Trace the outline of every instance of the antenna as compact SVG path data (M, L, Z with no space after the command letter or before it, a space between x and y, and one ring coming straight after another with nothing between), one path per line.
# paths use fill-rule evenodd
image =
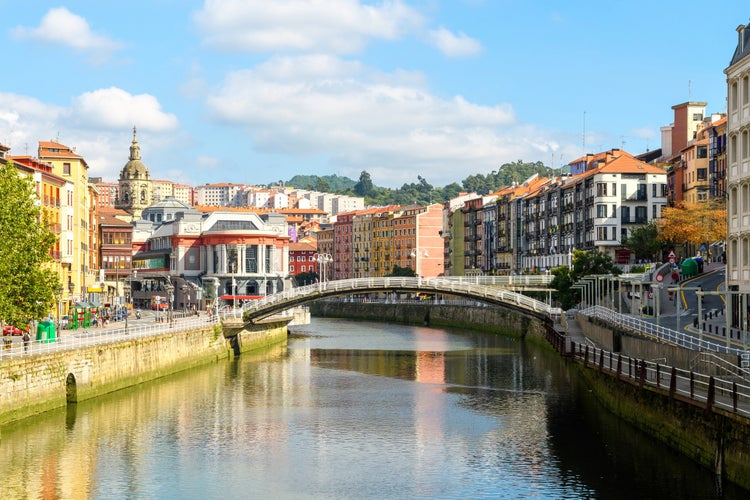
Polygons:
M583 122L582 143L583 152L582 150L582 156L586 156L586 111L584 111L583 114Z

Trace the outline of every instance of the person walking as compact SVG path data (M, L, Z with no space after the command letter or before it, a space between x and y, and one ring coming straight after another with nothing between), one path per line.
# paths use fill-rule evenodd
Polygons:
M30 341L30 336L28 331L29 330L25 331L23 337L22 337L24 349L24 352L28 352Z

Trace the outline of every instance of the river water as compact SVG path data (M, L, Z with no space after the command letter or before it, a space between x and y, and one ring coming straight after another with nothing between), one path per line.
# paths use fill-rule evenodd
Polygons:
M296 328L287 345L232 361L223 361L0 428L0 499L92 499L397 498L550 498L558 499L712 498L716 496L713 475L610 415L600 407L570 369L553 352L525 341L471 331L313 318L311 325ZM747 498L747 493L727 485L724 498Z

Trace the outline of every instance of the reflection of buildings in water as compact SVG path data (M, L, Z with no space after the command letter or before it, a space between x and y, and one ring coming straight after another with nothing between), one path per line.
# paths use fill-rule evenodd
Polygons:
M445 356L443 352L419 351L416 356L416 381L423 383L445 384Z

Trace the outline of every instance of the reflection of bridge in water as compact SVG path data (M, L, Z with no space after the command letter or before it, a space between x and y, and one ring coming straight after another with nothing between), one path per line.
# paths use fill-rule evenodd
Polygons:
M243 314L246 321L255 321L297 306L306 304L323 298L357 294L386 293L416 293L439 294L466 298L514 310L528 315L551 318L559 317L561 310L523 294L524 291L550 291L547 287L553 277L546 275L531 275L533 276L463 277L442 277L429 279L412 277L363 278L331 281L295 288L248 302L243 305Z

